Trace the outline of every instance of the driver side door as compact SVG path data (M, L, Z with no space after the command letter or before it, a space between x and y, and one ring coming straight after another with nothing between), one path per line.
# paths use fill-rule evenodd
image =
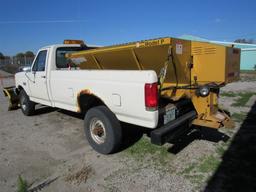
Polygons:
M32 68L31 75L32 82L30 84L31 100L33 100L36 102L47 105L51 105L49 98L47 86L47 65L48 53L48 49L43 49L38 53Z

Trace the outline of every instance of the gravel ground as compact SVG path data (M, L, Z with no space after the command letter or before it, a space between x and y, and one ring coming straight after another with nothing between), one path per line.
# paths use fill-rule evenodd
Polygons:
M144 135L137 143L118 153L111 155L101 155L93 151L84 137L83 128L83 121L80 116L66 111L53 109L46 107L39 107L38 114L31 117L27 117L22 114L20 110L7 111L7 99L0 92L0 190L7 192L17 190L17 181L19 174L30 184L32 184L31 188L42 187L42 191L59 191L63 192L68 191L132 191L136 192L143 191L172 191L179 192L203 190L206 185L208 180L214 172L221 161L221 156L227 147L229 141L225 143L221 133L212 133L216 138L206 136L202 137L198 137L198 132L193 132L186 136L174 145L168 144L160 148L156 148L148 142L148 138ZM239 82L232 83L223 88L221 92L242 92L256 90L256 82ZM228 109L231 109L231 113L245 111L249 111L250 107L236 108L231 106L235 98L223 97L219 102ZM231 131L226 129L219 130L232 137L239 128L240 122L236 122L236 128ZM141 141L145 141L141 147Z
M222 88L222 91L229 92L242 92L255 91L256 85L256 81L246 82L240 82L242 81L239 82L231 83Z
M237 93L255 92L256 94L256 81L246 82L241 82L241 81L239 82L231 83L227 85L221 89L221 93L226 92L233 92L239 94ZM239 96L231 97L224 97L224 96L219 98L219 102L221 106L223 106L224 109L226 109L232 113L239 113L243 112L248 113L252 104L254 103L253 101L255 97L253 96L251 101L249 105L239 106L241 107L235 106L237 107L232 106L232 102L233 104L237 98L238 100Z

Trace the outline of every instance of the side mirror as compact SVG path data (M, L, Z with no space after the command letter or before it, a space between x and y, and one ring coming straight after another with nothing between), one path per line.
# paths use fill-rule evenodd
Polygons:
M25 67L21 67L20 70L22 72L27 72L31 71L31 67L29 66L23 66Z

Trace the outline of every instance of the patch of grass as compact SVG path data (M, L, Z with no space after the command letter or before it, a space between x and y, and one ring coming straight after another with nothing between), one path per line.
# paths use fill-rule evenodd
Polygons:
M223 92L222 91L221 96L228 97L236 97L237 95L237 93L231 92Z
M210 175L211 174L216 170L219 165L221 161L219 158L212 155L208 156L206 156L201 158L196 162L192 163L185 168L182 172L178 173L180 175L187 179L194 185L195 189L195 191L199 191L199 189L202 185L202 183L206 182L206 181ZM223 150L223 149L224 148L220 149Z
M181 172L181 175L187 175L191 174L191 173L195 168L197 165L196 163L193 163L190 165Z
M217 153L220 158L221 158L230 145L232 141L232 139L230 139L224 143L220 143L220 145L217 145L216 150Z
M214 171L218 166L220 162L220 160L212 155L208 156L199 160L197 163L193 163L191 164L180 173L182 175L189 176L194 175L194 173L198 174L207 173ZM225 151L223 147L221 150Z
M145 157L150 156L151 159L154 160L155 163L160 163L158 164L164 165L170 160L171 154L169 153L167 148L163 146L159 146L152 144L148 138L142 137L138 142L131 147L127 149L124 151L125 153L139 161L143 161Z
M197 189L202 182L203 181L205 180L205 176L201 174L197 174L199 175L186 175L185 178L189 179L191 183L196 184L195 188L196 187Z
M231 105L233 106L245 106L245 105L248 101L253 95L256 95L256 93L254 92L246 92L244 93L240 93L238 94L239 98L234 101L236 102Z
M242 122L246 119L247 115L247 113L243 112L239 113L233 113L231 117L237 122Z
M209 156L203 160L201 164L199 164L198 169L199 172L206 173L214 171L218 166L220 162L220 160L215 157L211 155L212 156Z
M199 190L202 185L202 183L205 183L211 174L216 170L220 163L220 160L212 155L211 155L200 159L199 160L197 163L193 163L191 164L180 173L183 177L187 179L193 184L195 191L202 191L200 190Z
M253 95L256 95L256 92L246 92L240 93L228 92L224 92L220 94L222 95L220 96L229 97L237 97L239 98L235 99L235 103L234 103L231 105L235 107L240 106L245 106L245 105L248 101Z
M16 191L21 192L28 192L28 185L26 180L24 179L19 175L18 180L18 190Z
M216 150L217 154L220 156L222 156L226 150L225 147L226 146L220 145L222 146L218 146Z

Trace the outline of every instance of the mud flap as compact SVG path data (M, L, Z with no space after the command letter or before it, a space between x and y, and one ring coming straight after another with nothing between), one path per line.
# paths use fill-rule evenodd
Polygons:
M14 86L10 87L5 87L3 88L3 92L6 97L8 97L9 102L9 106L8 108L9 112L11 110L17 109L19 106L19 96L17 92L16 91L16 87Z

